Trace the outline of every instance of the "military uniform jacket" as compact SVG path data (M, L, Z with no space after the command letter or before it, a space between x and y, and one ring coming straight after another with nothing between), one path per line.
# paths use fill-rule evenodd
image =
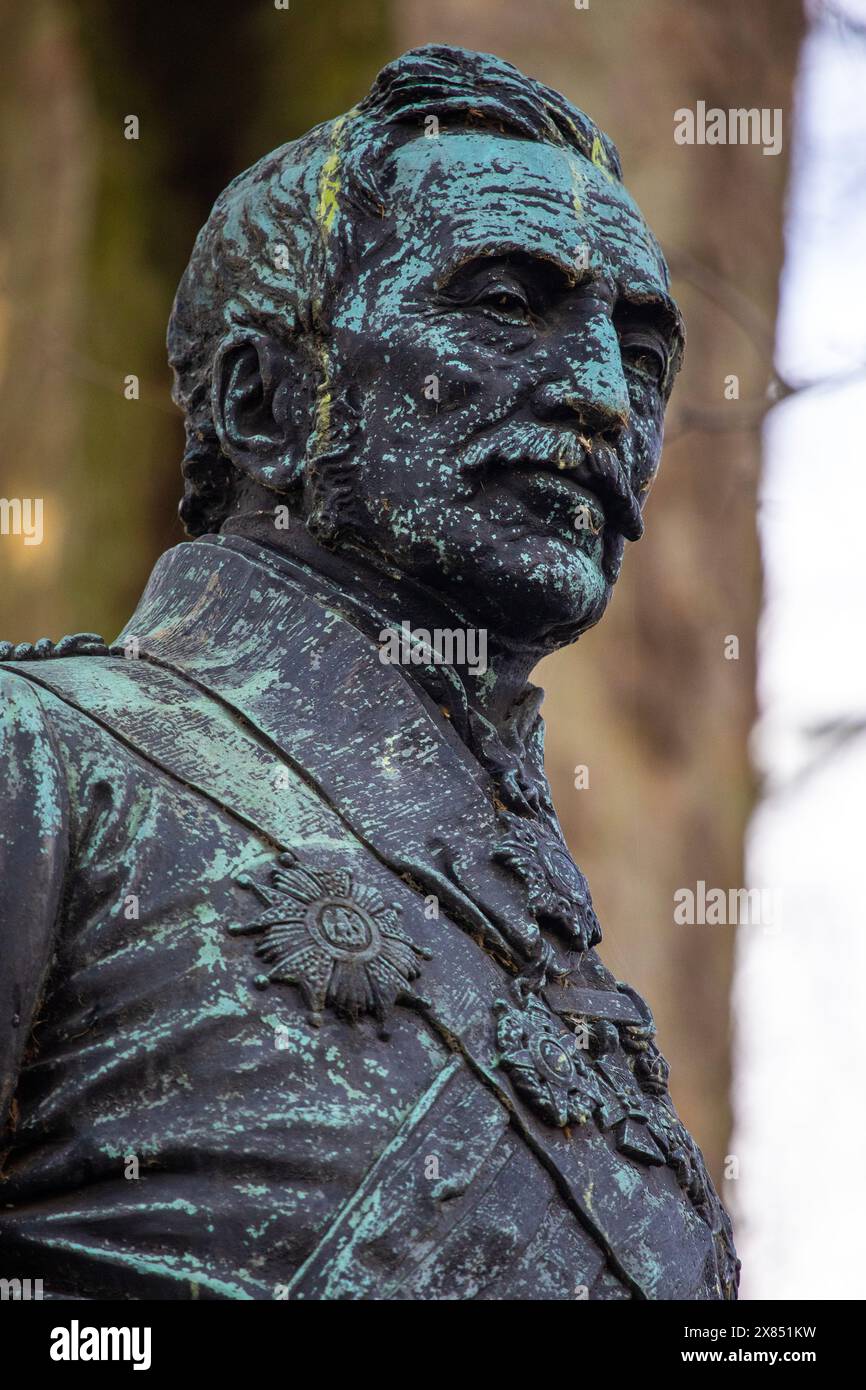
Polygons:
M413 1299L715 1299L735 1296L736 1268L728 1224L695 1146L674 1113L646 1004L609 974L594 950L552 945L551 915L582 911L580 877L560 841L503 807L483 769L405 668L381 663L378 649L314 578L250 545L216 538L180 545L160 559L136 613L111 649L91 637L0 650L6 803L0 818L3 1098L8 1114L0 1191L0 1276L42 1278L47 1298Z

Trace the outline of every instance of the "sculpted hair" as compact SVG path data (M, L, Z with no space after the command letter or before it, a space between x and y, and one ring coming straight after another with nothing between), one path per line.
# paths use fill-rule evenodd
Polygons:
M429 46L410 51L383 68L359 106L271 153L233 180L220 195L199 235L176 295L168 329L168 356L174 375L173 398L185 415L184 494L178 513L191 536L218 530L231 508L238 472L221 451L213 422L212 365L220 343L261 331L293 347L301 371L311 374L321 398L329 387L328 330L335 288L358 269L364 255L390 237L394 229L388 214L388 159L396 146L425 134L434 116L439 129L492 128L503 134L572 148L620 181L621 167L616 147L585 114L557 93L494 56L443 46ZM313 411L308 451L327 458L335 412ZM340 446L333 449L338 470Z

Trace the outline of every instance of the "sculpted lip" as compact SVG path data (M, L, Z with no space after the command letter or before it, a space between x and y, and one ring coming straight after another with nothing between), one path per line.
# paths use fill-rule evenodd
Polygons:
M544 477L552 476L556 481L581 498L585 504L588 515L589 529L597 535L605 524L607 518L603 499L578 476L576 467L560 462L553 463L536 463L530 466L536 471L540 470Z
M540 459L499 460L487 469L490 482L509 474L509 480L513 481L515 476L521 479L524 490L530 490L534 484L539 484L546 492L552 481L560 486L558 490L567 492L585 504L587 516L587 528L594 534L600 533L607 519L605 500L599 492L588 486L587 471L581 463L573 463L560 459L541 460Z
M517 474L526 481L525 485L530 492L537 484L546 493L552 485L560 492L565 492L584 506L587 521L582 528L598 535L605 525L606 513L602 499L579 478L574 467L555 462L545 463L534 460L507 465L505 471ZM576 515L579 508L575 508Z

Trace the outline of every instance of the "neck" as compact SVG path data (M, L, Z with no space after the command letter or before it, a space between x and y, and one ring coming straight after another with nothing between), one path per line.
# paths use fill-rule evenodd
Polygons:
M335 551L320 544L301 520L290 516L286 529L275 529L273 505L232 515L221 528L224 535L242 537L288 559L337 589L372 630L392 629L398 633L407 622L414 632L473 630L473 623L426 587L392 569L375 555L348 544ZM494 725L502 737L512 737L515 712L527 693L529 673L542 653L500 642L491 632L466 645L476 662L454 660L448 667L449 675L459 677L469 706ZM477 650L486 637L486 672L478 674Z

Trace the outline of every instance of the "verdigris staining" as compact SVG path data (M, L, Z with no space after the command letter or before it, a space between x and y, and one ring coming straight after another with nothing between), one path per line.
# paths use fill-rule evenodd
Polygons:
M659 466L663 415L682 354L683 330L661 251L627 191L614 144L566 99L492 56L437 46L411 51L384 69L358 107L264 158L225 189L198 237L172 312L168 348L186 428L181 514L191 539L162 556L133 615L113 644L91 633L0 648L9 788L1 825L28 898L4 903L19 1017L3 1074L18 1126L10 1130L0 1231L16 1276L39 1275L53 1297L719 1299L735 1297L738 1269L729 1224L696 1146L674 1111L649 1006L603 965L589 885L565 845L544 772L540 695L527 676L542 655L574 640L603 616Z

